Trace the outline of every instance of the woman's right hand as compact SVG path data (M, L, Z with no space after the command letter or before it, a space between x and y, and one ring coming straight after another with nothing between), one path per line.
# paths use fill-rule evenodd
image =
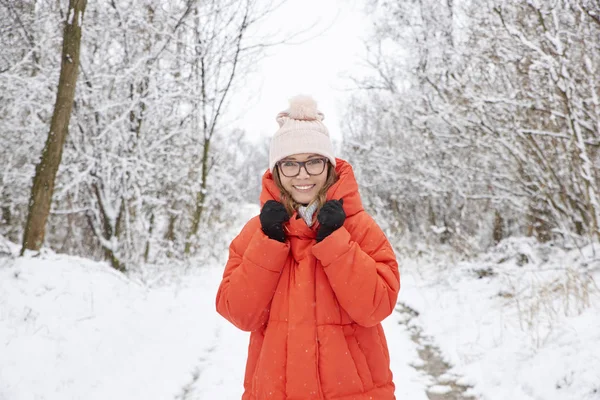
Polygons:
M274 200L269 200L264 204L259 217L263 232L271 239L284 243L285 241L285 234L283 228L283 223L289 220L290 217L283 204Z

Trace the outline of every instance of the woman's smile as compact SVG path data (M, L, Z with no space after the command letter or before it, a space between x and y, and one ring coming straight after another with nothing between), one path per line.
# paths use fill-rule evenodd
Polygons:
M302 185L293 185L293 188L300 192L305 193L310 192L315 186L315 184L306 184Z

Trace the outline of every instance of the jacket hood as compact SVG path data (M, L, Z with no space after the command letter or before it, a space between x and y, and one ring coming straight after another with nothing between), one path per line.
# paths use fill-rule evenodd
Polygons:
M348 217L353 215L363 210L363 206L359 194L358 187L352 167L347 161L336 158L336 165L335 169L338 176L338 181L328 189L326 196L326 200L338 200L343 199L343 207L345 212ZM281 201L281 192L275 183L271 172L268 169L264 174L262 180L262 191L260 197L260 208L269 200Z

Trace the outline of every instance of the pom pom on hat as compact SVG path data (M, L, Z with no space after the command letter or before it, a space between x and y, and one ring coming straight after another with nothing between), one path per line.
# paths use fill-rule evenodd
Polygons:
M290 104L288 109L279 113L276 118L280 127L273 137L271 141L269 160L269 167L272 173L277 162L288 156L305 153L312 153L322 155L328 158L334 167L336 163L332 145L327 127L323 124L324 114L318 110L316 101L312 97L304 95L299 95L290 99Z
M290 99L290 105L288 109L288 116L293 119L300 120L318 120L322 121L324 119L324 115L317 110L317 103L312 97L303 95L299 95Z

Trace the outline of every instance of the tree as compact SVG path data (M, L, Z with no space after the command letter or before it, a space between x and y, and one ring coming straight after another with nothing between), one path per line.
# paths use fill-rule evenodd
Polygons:
M210 247L210 236L202 228L214 213L206 213L206 205L229 190L226 184L212 184L211 174L220 172L227 140L232 143L238 135L224 126L233 113L228 108L229 99L262 53L265 43L247 36L247 30L261 21L269 12L264 3L251 0L240 2L213 0L205 2L185 1L172 2L167 7L161 0L146 0L142 2L109 1L107 6L91 4L86 15L99 23L92 24L93 34L87 35L86 50L82 55L82 83L74 113L77 129L67 144L69 162L59 196L66 205L70 197L79 198L79 207L73 207L74 229L91 231L103 257L118 269L125 270L162 257L180 257L194 253L201 247Z
M368 42L370 75L356 79L358 89L351 105L346 150L373 183L375 174L384 174L383 184L367 188L367 203L378 204L377 213L395 214L403 234L448 241L463 246L475 243L489 245L510 234L529 234L542 241L563 238L569 245L598 237L600 175L598 101L600 89L596 78L600 64L598 4L587 0L571 1L511 3L498 0L441 2L424 0L417 2L370 1L377 28ZM385 162L370 170L368 148L379 149Z
M48 136L40 161L36 168L31 194L29 210L23 240L22 255L26 249L33 250L39 250L44 241L46 223L50 209L57 171L61 163L63 148L68 132L79 66L79 51L81 40L81 28L87 0L70 0L67 13L64 30L60 77L57 92L55 105Z
M244 44L249 26L252 22L252 10L256 2L252 0L246 0L234 5L230 4L225 6L217 2L213 2L212 7L220 8L210 13L210 17L207 21L199 17L203 12L196 7L194 23L194 56L191 62L193 74L192 80L199 91L195 93L198 97L192 101L194 115L200 116L200 120L194 124L201 133L199 140L201 144L200 167L200 185L196 190L194 210L184 249L185 254L189 254L192 246L191 240L197 233L204 213L210 165L211 145L221 119L225 102L228 98L234 80L239 72L240 60L244 55ZM221 36L217 33L226 33Z
M55 2L45 4L41 7L32 0L17 2L5 0L0 0L0 14L6 17L0 19L0 46L2 50L0 58L0 163L2 167L0 174L0 234L14 242L21 242L31 193L31 183L45 140L52 116L54 102L56 98L56 83L59 79L62 38L62 31L64 16L60 16L59 4Z

